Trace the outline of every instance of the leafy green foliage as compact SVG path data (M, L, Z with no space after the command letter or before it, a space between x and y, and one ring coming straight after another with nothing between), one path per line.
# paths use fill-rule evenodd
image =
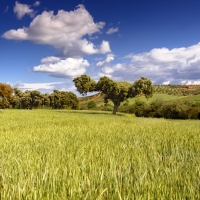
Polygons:
M80 94L85 95L89 92L91 92L95 91L96 86L96 82L89 77L91 76L85 75L81 75L81 76L74 79L73 81L77 89L77 92L78 90Z
M14 88L14 96L12 97L11 104L13 108L24 109L31 109L36 108L42 105L42 100L43 96L39 91L35 90L31 91L27 90L24 92L23 92L16 88Z
M51 104L52 108L57 109L69 108L70 109L78 109L79 107L79 101L77 97L74 93L70 92L66 92L62 91L54 90L51 96L50 97L51 101L50 106Z
M153 88L151 80L148 79L144 77L142 77L138 80L136 80L133 84L133 89L135 90L135 94L137 95L142 94L144 94L147 99L152 97L154 92L154 86Z
M95 108L97 105L95 101L90 101L90 103L89 101L87 105L88 109Z
M134 112L136 116L141 117L152 117L172 119L199 119L200 117L200 108L194 106L194 104L191 105L187 103L189 102L177 101L173 101L165 102L162 100L158 99L150 103L149 105L143 101L139 101L135 102L134 107Z
M79 109L79 101L76 95L72 92L66 92L62 91L54 90L52 94L47 93L43 94L36 90L32 91L27 90L24 92L20 91L19 89L15 88L14 90L14 94L11 101L11 104L13 108L24 109L28 109L44 107L48 107L50 106L55 109L65 109L63 108L72 109Z
M83 75L79 77L78 77L73 80L77 89L77 91L81 94L86 96L87 92L98 91L105 95L104 98L104 103L108 103L108 99L109 99L113 102L114 106L113 110L113 114L116 114L118 108L122 102L129 98L136 97L134 96L144 94L146 98L148 98L152 97L153 93L153 86L150 80L146 78L142 77L134 82L133 85L128 82L116 82L113 80L105 76L100 78L100 80L96 83L87 75Z

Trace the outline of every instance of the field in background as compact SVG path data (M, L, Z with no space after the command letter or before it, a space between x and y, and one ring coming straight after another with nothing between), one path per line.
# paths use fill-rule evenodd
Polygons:
M138 96L134 98L129 98L128 100L128 104L130 105L135 103L135 100L139 99L146 102L151 103L151 102L156 100L157 99L161 99L165 101L177 100L190 101L195 101L199 103L200 105L200 94L196 95L181 96L179 95L171 95L167 94L155 93L152 98L148 99L148 100L143 96ZM91 101L97 102L96 103L98 108L104 105L104 101L103 97L105 96L101 95L103 96L96 94L98 95L92 95L87 97L83 97L79 98L80 102L80 107L85 108L87 108L87 104ZM114 106L113 105L112 101L107 102L112 106ZM122 103L120 104L122 105L127 102L126 101Z
M135 118L131 115L120 114L115 117L109 113L77 111L35 110L0 110L0 154L1 158L0 167L0 180L1 200L18 199L109 199L200 199L200 130L200 124L198 120L175 120Z

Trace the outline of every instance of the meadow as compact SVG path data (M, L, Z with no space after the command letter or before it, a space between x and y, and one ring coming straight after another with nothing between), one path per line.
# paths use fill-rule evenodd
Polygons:
M157 93L155 93L152 98L147 99L143 96L137 96L134 98L127 98L128 102L129 105L134 104L136 100L141 100L147 103L150 103L158 99L160 99L166 101L180 100L187 101L192 101L199 102L200 105L200 94L198 95L180 96L176 95L172 95ZM81 101L80 104L83 107L87 107L87 105L89 101L93 101L96 102L98 108L99 107L104 105L104 101L103 96L100 96L96 98L92 99L92 95L89 100L88 97L82 97L78 99L82 99L85 101ZM113 106L113 102L109 100L109 104L112 106ZM122 105L127 102L127 101L125 101L120 104Z
M174 120L143 118L137 118L133 115L119 114L115 116L105 112L86 111L46 110L0 110L0 180L1 200L14 200L23 199L32 200L49 199L54 200L61 199L104 199L113 200L144 199L200 199L200 124L198 120Z

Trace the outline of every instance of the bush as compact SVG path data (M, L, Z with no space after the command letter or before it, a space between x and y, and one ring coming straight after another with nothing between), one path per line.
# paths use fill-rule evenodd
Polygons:
M187 113L188 108L187 105L186 105L180 101L172 101L174 102L169 102L169 103L163 106L162 107L161 111L162 113L162 117L170 119L186 119L188 118Z
M129 104L128 98L123 104L123 106L128 106Z
M138 98L135 102L134 106L135 114L136 116L141 117L148 117L148 110L149 112L148 104L145 102L139 99Z
M157 99L151 103L150 106L149 111L149 115L147 116L152 117L160 118L162 117L162 113L161 109L164 104L164 101L161 99Z
M135 113L135 109L134 105L129 105L125 106L127 105L123 106L125 105L121 106L118 108L119 113L120 112L122 112L131 114Z
M101 108L101 111L113 111L113 107L111 106L104 106L99 108Z
M186 103L185 103L182 101L173 101L165 102L159 99L157 99L150 104L148 105L147 103L140 101L142 100L137 100L134 105L134 107L135 115L138 117L151 117L173 119L200 119L200 108L196 107L195 108L193 103L190 104Z
M200 119L200 109L199 109L196 107L191 107L193 108L189 108L187 113L188 119Z
M90 101L90 103L89 101L87 105L88 109L95 108L97 105L95 101Z

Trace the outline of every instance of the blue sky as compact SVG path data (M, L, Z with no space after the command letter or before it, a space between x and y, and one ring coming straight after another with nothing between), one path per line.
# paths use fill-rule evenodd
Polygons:
M105 75L117 81L127 80L131 82L143 76L151 79L154 84L200 84L200 0L194 0L95 0L51 0L47 1L43 0L38 1L26 0L13 1L1 0L0 5L0 51L1 55L0 76L0 82L7 83L22 90L29 90L36 89L42 92L50 92L55 89L74 92L76 90L72 81L74 77L80 76L82 74L87 74L96 80Z

